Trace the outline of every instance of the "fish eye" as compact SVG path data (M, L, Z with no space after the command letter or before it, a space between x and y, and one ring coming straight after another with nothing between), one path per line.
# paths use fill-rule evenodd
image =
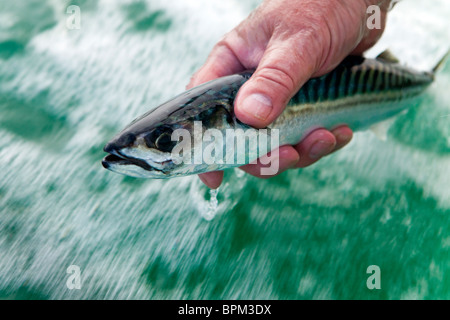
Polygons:
M171 152L177 141L171 141L171 136L173 131L170 127L166 126L160 126L144 137L147 147L157 149L164 152Z
M175 141L172 141L171 138L171 133L165 132L164 132L157 138L156 143L156 145L159 150L167 152L171 152L174 145L175 145Z

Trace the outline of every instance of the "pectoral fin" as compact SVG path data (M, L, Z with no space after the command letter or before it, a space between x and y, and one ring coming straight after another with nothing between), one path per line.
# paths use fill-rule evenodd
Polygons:
M386 141L387 139L387 134L389 129L395 121L397 117L397 116L390 118L381 122L376 123L369 128L375 135L378 139L382 141Z

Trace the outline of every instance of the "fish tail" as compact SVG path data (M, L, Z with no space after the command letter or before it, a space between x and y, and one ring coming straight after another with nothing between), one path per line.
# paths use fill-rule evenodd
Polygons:
M450 50L448 50L446 54L439 60L437 64L433 67L432 72L434 74L442 67L449 56L450 54Z

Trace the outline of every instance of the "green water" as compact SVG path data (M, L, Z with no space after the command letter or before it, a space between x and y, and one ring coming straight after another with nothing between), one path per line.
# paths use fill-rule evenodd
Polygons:
M253 1L164 1L0 1L0 299L450 299L450 62L441 70L436 81L418 101L419 106L398 118L390 129L387 142L380 141L370 132L359 132L347 148L306 169L287 172L270 180L259 180L236 170L226 171L224 183L216 197L194 177L166 180L141 180L121 176L102 169L103 145L132 119L183 90L191 75L204 61L210 50L223 34L245 18L257 2ZM425 8L420 0L402 1L392 12L385 36L368 56L389 47L408 65L424 69L433 65L448 48L450 6L443 0ZM80 29L68 29L66 7L77 4L82 12ZM367 267L379 265L381 289L369 290ZM66 269L72 265L80 267L81 289L68 289L70 275Z

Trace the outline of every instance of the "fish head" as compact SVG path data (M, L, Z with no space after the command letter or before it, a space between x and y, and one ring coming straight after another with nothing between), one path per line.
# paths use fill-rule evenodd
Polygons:
M240 86L250 77L251 73L247 72L216 79L194 88L183 93L132 121L129 125L104 146L104 151L110 154L101 161L104 167L114 172L134 177L151 178L168 178L205 172L205 164L193 161L194 155L202 145L195 142L200 139L203 132L209 128L226 128L233 127L237 122L233 112L234 99ZM181 157L179 152L175 154L174 150L182 150ZM183 161L188 156L191 161ZM201 124L200 131L197 123Z

